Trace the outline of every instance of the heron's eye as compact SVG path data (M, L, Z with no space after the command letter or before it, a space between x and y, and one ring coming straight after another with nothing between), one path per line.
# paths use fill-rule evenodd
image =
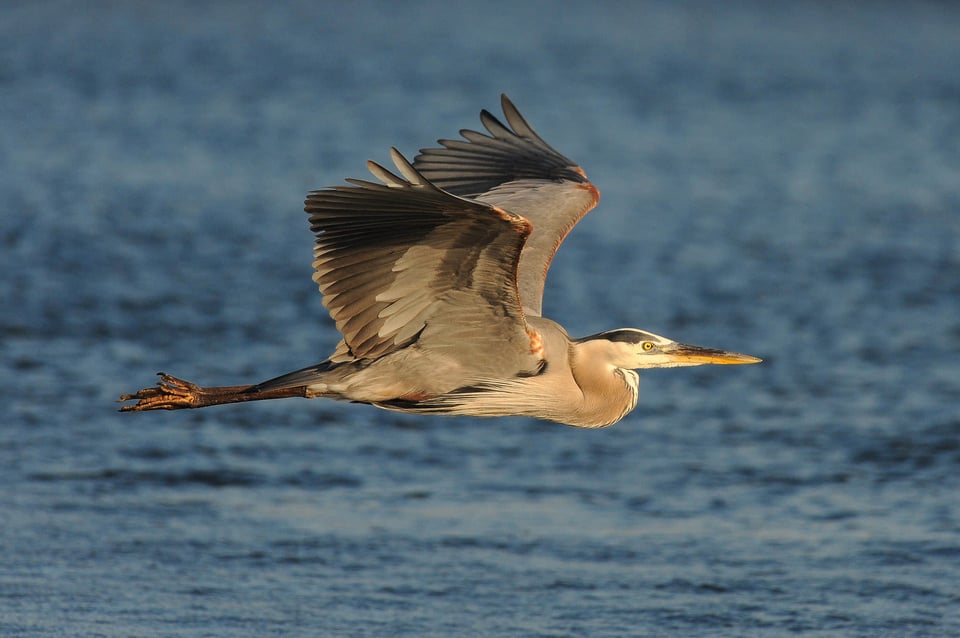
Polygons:
M643 350L648 352L652 350L654 348L654 344L651 342L647 341L642 344L642 346Z

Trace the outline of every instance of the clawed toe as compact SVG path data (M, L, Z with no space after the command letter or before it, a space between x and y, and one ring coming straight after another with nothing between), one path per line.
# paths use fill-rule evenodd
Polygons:
M132 394L124 394L119 398L119 402L135 400L138 403L121 406L120 411L141 411L159 409L165 409L169 410L194 407L196 398L202 389L197 385L162 372L158 373L160 380L156 386L142 389Z

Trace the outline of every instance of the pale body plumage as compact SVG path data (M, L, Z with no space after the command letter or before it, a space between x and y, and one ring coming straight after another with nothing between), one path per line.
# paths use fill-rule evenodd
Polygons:
M324 380L307 384L307 396L332 398L370 403L387 409L423 413L435 413L489 417L514 415L545 419L583 427L598 427L613 424L636 406L638 395L638 375L631 369L617 367L611 363L611 343L603 339L593 339L578 343L571 340L562 327L548 319L531 316L528 323L542 338L542 372L502 378L491 374L485 375L453 358L439 355L433 350L403 350L384 357L367 366L347 364L317 375L311 368L304 377L295 373L261 385L264 390L319 377ZM421 400L396 398L426 396Z
M395 148L391 155L399 175L370 162L368 168L382 183L350 179L351 185L311 192L305 206L317 238L314 254L315 281L343 338L327 361L256 385L206 388L163 374L161 384L121 398L139 400L122 410L171 409L294 396L321 397L366 403L403 412L489 416L521 415L585 427L601 427L617 422L637 405L639 368L760 361L754 357L684 345L637 329L620 329L572 340L560 325L541 316L543 285L554 254L570 230L598 201L599 193L579 167L543 142L504 95L502 104L509 127L484 110L480 119L490 135L461 130L464 140L440 140L442 148L422 150L411 165Z

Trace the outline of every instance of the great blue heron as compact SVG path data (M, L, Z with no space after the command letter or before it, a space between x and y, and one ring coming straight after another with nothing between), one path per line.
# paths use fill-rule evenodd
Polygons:
M541 300L547 271L558 247L575 224L596 205L600 194L581 168L548 145L533 130L505 94L501 100L507 126L484 109L479 118L490 135L463 129L463 140L439 140L440 148L423 149L411 165L395 148L390 153L399 175L369 161L368 170L383 184L348 178L350 184L311 192L304 203L316 240L313 266L324 304L343 337L328 360L254 385L205 388L160 372L159 384L121 397L121 401L138 400L119 408L124 411L189 408L286 397L322 397L370 404L400 412L484 416L522 415L591 429L617 423L637 405L639 379L635 369L713 364L747 364L761 361L751 356L679 343L643 330L625 327L573 340L559 324L541 316Z

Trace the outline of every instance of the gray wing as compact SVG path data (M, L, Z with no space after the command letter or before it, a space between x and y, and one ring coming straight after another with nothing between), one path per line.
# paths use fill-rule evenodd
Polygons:
M470 130L460 130L464 140L439 139L442 148L422 149L414 161L414 167L427 179L448 192L508 210L529 220L534 230L523 249L519 266L518 285L523 307L529 315L538 316L542 313L542 295L548 269L555 253L570 230L599 200L599 192L577 165L554 149L536 134L506 95L501 95L501 102L508 126L484 109L479 118L490 135Z
M498 207L461 198L442 191L423 178L394 148L391 155L401 177L370 161L367 168L384 184L350 179L351 186L339 186L310 193L304 205L316 236L314 277L323 295L323 302L344 337L333 359L374 359L414 344L418 347L442 352L480 369L484 360L492 367L516 370L535 368L539 360L531 351L531 338L519 301L516 276L520 254L531 227L528 221Z

